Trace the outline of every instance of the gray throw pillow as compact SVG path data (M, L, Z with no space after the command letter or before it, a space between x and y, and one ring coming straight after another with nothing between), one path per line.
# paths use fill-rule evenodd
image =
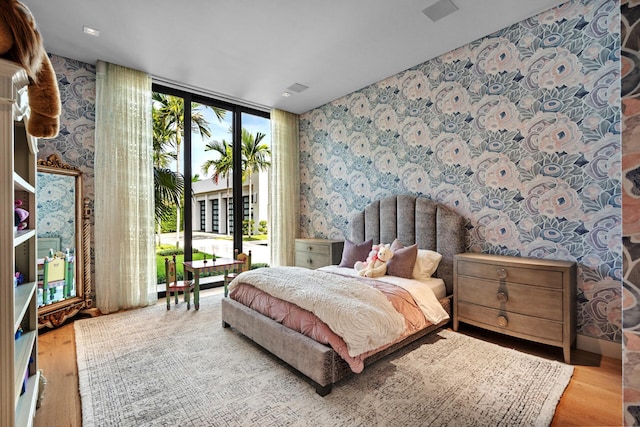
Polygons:
M413 272L418 252L417 244L406 247L401 247L402 244L396 239L392 245L394 255L387 263L387 275L405 278L413 279ZM401 244L396 244L397 242Z
M342 258L339 267L344 267L353 268L356 261L360 261L364 262L367 258L372 249L373 241L371 240L366 241L360 244L356 244L348 240L345 240L343 249Z

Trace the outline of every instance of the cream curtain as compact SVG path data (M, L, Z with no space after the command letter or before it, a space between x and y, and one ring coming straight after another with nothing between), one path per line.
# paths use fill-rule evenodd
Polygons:
M269 228L269 244L271 251L271 266L285 266L294 264L294 239L298 236L300 195L299 186L299 120L297 115L283 111L274 109L270 114L271 131L272 157L270 193Z
M96 305L105 314L124 309L149 305L157 300L154 241L154 208L152 147L151 78L144 73L98 60L97 68L96 113L95 170L95 279Z

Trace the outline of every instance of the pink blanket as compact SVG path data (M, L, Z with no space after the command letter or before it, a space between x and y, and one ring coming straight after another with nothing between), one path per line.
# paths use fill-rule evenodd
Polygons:
M272 319L321 343L331 346L349 365L353 372L358 373L364 369L364 360L369 356L390 346L412 334L432 324L425 319L422 312L408 292L397 286L369 279L361 279L371 286L381 291L389 300L397 311L405 317L406 328L400 338L377 349L352 357L348 354L347 347L343 339L337 335L323 322L316 315L293 304L270 295L247 284L241 283L232 289L229 296L233 299Z

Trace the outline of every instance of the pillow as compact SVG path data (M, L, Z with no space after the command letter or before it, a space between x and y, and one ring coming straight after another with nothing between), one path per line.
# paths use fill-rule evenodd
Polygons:
M415 265L413 272L413 278L418 280L422 280L429 279L435 272L437 268L442 257L440 253L433 251L420 249L419 248Z
M373 241L371 240L366 241L360 244L356 244L348 240L345 240L343 249L342 258L339 267L346 267L353 268L356 261L360 261L364 262L367 258L372 249Z
M387 275L412 279L418 251L416 244L406 247L396 239L391 246L392 250L394 248L394 244L397 249L393 250L394 255L387 263ZM398 246L402 245L402 247Z

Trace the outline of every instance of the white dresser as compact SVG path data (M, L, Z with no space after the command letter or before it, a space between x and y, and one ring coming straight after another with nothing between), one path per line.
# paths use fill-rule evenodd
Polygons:
M457 331L461 322L513 336L563 348L564 359L566 363L570 363L570 351L575 342L576 332L576 315L575 311L576 291L576 266L574 262L546 260L473 253L454 255L454 308L453 329Z
M343 249L344 241L340 240L321 239L313 238L301 238L295 240L295 266L304 267L315 269L321 267L329 265L336 265L340 263Z

